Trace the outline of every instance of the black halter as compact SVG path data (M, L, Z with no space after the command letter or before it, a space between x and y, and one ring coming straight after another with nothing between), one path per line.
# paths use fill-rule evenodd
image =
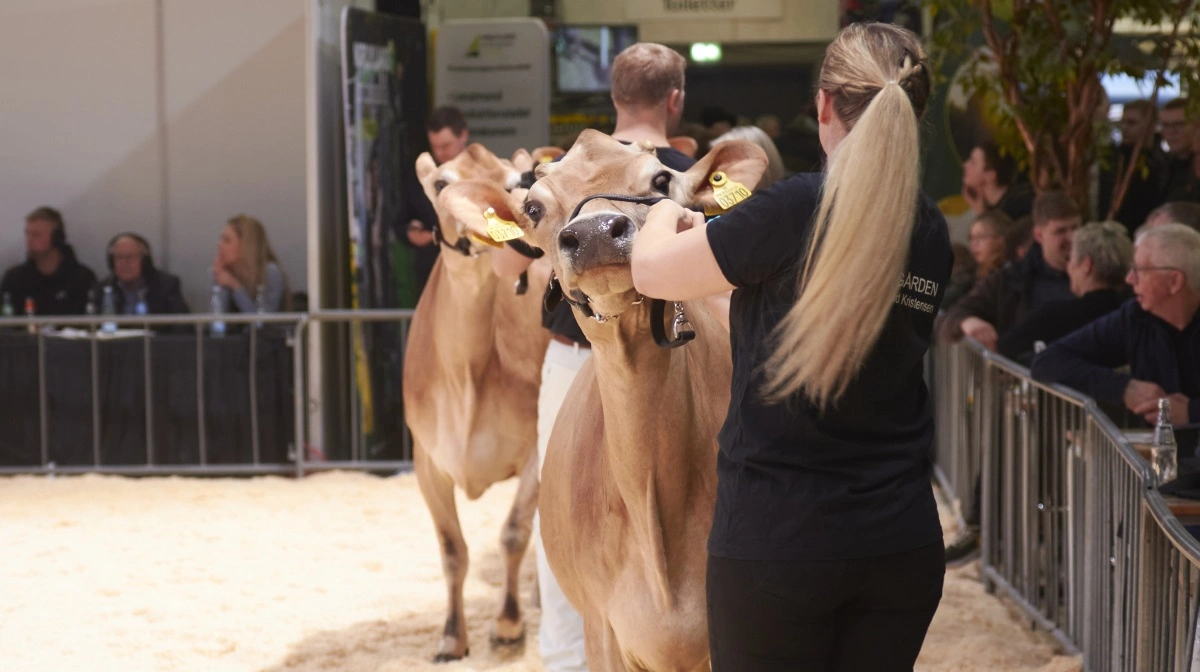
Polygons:
M665 349L673 349L686 344L694 339L696 335L683 313L681 302L674 302L675 314L670 338L666 333L664 322L666 301L652 298L650 310L651 330L653 339L658 346ZM576 301L566 295L556 277L552 275L544 301L544 308L551 313L561 301L565 301L587 317L601 323L607 322L611 318L596 315L590 307L590 300L584 294L584 301ZM585 198L578 203L567 222L574 221L586 203L592 200L601 199L645 205L654 205L663 200L667 200L667 196L649 197L631 196L615 194L595 194ZM640 305L645 298L640 297L631 305Z

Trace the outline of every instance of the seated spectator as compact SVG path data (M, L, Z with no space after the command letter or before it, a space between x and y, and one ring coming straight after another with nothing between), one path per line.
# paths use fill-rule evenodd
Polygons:
M710 142L710 148L721 143L734 140L746 140L754 143L764 150L768 159L768 165L757 185L751 188L755 190L765 189L784 177L784 165L779 152L771 138L760 128L753 126L738 126L724 133Z
M102 310L102 298L106 287L112 287L115 313L121 315L137 315L137 303L144 302L147 314L174 314L191 312L182 295L180 279L174 275L157 269L153 262L149 243L138 234L126 232L116 235L108 245L106 258L111 274L102 280L93 290L93 303L98 311Z
M1003 355L1025 364L1031 360L1037 342L1048 344L1117 309L1125 299L1124 279L1132 262L1133 247L1125 227L1117 222L1089 223L1075 232L1072 239L1072 252L1067 268L1072 293L1078 298L1048 302L998 339L997 350Z
M999 271L976 284L969 295L948 311L939 328L939 339L954 343L966 335L990 349L995 349L998 337L1025 319L1043 305L1052 301L1072 298L1069 279L1065 272L1071 249L1071 236L1080 223L1080 211L1075 202L1063 192L1047 192L1037 198L1033 212L1035 244L1021 261L1007 264Z
M0 282L0 292L12 307L15 315L26 315L26 300L32 300L33 312L38 315L84 315L90 289L97 282L94 272L78 261L71 245L67 243L64 221L61 214L52 207L40 207L26 216L25 230L27 261L9 269Z
M962 196L976 215L981 215L993 209L999 209L1014 221L1031 214L1035 194L1029 184L1017 184L1018 170L1016 160L1011 156L1002 153L994 142L988 141L977 144L972 149L963 165L962 186Z
M1015 221L1005 237L1005 247L1010 261L1019 261L1024 258L1035 242L1033 235L1033 221L1032 216L1025 216Z
M1133 266L1126 277L1136 296L1118 309L1054 343L1033 362L1032 373L1037 380L1070 386L1105 404L1120 404L1152 424L1157 418L1157 399L1164 397L1171 399L1172 423L1178 427L1200 420L1200 311L1200 233L1177 223L1147 229L1137 240ZM1128 365L1129 373L1114 370Z
M288 310L290 298L287 279L269 243L264 227L258 220L243 214L230 219L223 230L218 243L218 251L210 272L214 286L219 288L222 312L254 313L258 311L258 298L261 293L264 312L278 312Z
M1151 227L1171 223L1183 224L1195 230L1200 231L1200 203L1196 203L1180 201L1172 201L1164 204L1151 211L1142 227Z
M993 210L976 217L969 228L969 252L972 262L973 273L969 275L959 274L953 271L942 302L942 310L946 311L968 294L977 282L981 281L1000 269L1008 260L1005 243L1008 231L1014 224L1001 210ZM956 259L955 271L960 269L961 265Z

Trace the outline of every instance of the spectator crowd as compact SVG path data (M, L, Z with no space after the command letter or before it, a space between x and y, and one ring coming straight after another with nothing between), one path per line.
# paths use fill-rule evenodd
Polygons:
M962 195L973 213L967 246L956 242L955 268L937 328L942 343L970 337L986 348L1031 367L1032 376L1042 382L1064 384L1094 398L1121 427L1155 422L1161 397L1170 400L1171 420L1180 436L1180 471L1195 470L1196 430L1200 420L1200 120L1188 117L1186 101L1175 99L1158 111L1146 100L1125 104L1110 162L1099 169L1094 207L1098 213L1113 212L1113 221L1087 221L1081 206L1061 191L1046 191L1035 196L1018 174L1015 164L988 141L975 146L963 164ZM1123 201L1113 211L1111 197L1134 154L1134 140L1144 133L1152 138L1142 150ZM974 552L974 532L970 531L946 549L951 562ZM968 524L978 522L978 491L974 511L967 511Z

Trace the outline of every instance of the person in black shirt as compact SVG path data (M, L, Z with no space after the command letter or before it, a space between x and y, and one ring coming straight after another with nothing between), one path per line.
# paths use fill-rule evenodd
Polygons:
M934 204L919 193L919 121L930 95L930 74L919 38L908 30L887 24L856 24L845 28L826 50L817 96L820 137L830 159L826 173L799 175L779 183L710 222L672 202L656 203L633 244L632 267L635 287L643 296L682 301L733 289L729 319L733 364L731 403L719 440L717 501L708 546L708 620L713 670L911 670L941 596L944 570L942 533L931 483L932 403L923 379L923 360L953 261L946 223Z
M26 315L26 302L31 300L33 312L38 315L84 315L89 293L96 280L94 272L78 261L71 245L67 243L64 221L61 214L52 207L40 207L27 215L25 230L27 249L27 261L9 269L0 282L0 293L13 309L15 315Z
M994 141L986 141L978 144L972 149L963 165L962 195L974 213L978 216L993 210L1001 210L1014 222L1032 213L1034 192L1029 184L1017 184L1018 170L1016 160L1010 155L1002 153Z
M102 311L105 287L111 287L115 314L132 315L138 314L138 303L143 304L146 314L173 314L190 313L189 308L182 295L180 278L157 268L154 264L149 243L137 233L125 232L113 237L107 248L107 261L111 274L98 283L93 291L93 303L97 311Z
M1099 222L1086 225L1074 232L1071 258L1067 266L1071 291L1078 298L1048 302L999 338L997 342L997 352L1026 365L1032 360L1036 343L1048 344L1117 309L1128 296L1123 290L1125 277L1132 262L1133 247L1125 227L1118 222Z

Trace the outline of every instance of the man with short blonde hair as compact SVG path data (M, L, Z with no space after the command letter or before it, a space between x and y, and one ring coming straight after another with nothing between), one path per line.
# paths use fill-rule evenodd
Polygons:
M650 43L637 43L623 50L614 60L611 79L612 83L611 97L617 113L616 127L612 135L616 139L628 142L647 141L658 147L669 147L668 136L677 129L683 113L686 60L676 51L660 44Z

